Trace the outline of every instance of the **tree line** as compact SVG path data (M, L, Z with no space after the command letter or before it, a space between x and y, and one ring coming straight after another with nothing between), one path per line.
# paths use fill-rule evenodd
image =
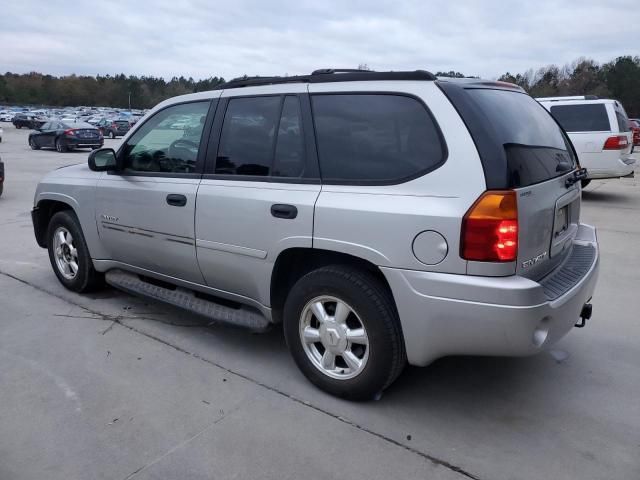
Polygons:
M190 77L174 77L168 81L159 77L114 75L82 76L72 75L58 77L39 73L17 74L9 72L0 76L0 104L15 105L78 106L107 106L119 108L149 108L165 99L178 95L213 89L226 80L216 76L197 81ZM623 56L602 65L589 58L580 58L564 66L550 65L537 69L515 74L507 72L498 79L518 84L534 97L578 95L596 95L600 97L614 98L622 102L630 117L640 117L640 56ZM465 77L462 73L454 71L436 73L440 76Z
M146 76L126 76L122 74L111 76L82 76L72 75L59 77L33 72L25 74L8 73L0 76L0 105L63 106L98 106L141 109L149 108L170 97L212 89L225 81L222 77L213 77L197 81L192 78L174 77L168 81L160 77Z
M595 95L602 98L612 98L620 101L631 118L640 118L640 56L623 56L607 63L600 64L591 59L585 58L580 58L569 64L563 66L551 65L535 70L531 69L523 73L513 74L508 72L500 77L499 80L518 84L534 97L564 96L577 95Z

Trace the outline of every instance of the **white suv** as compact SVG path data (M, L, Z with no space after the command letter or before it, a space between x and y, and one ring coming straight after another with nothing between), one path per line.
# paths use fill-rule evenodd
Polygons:
M550 97L537 99L554 117L566 131L576 150L581 166L587 169L587 178L582 181L584 187L593 179L617 178L628 176L633 176L635 159L630 155L633 148L633 135L630 129L627 115L623 107L618 101L610 99L600 99L594 96L573 96L569 97Z

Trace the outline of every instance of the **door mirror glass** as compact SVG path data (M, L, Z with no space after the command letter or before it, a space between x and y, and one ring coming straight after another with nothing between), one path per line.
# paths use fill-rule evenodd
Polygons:
M88 159L89 168L94 171L114 171L118 169L118 166L116 154L114 150L110 148L102 148L91 152Z

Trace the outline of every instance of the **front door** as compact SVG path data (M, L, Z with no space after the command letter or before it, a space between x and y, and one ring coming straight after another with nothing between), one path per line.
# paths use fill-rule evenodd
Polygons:
M208 148L208 155L212 161L209 173L204 175L198 194L198 207L196 213L196 244L199 264L208 285L221 291L249 298L265 305L270 305L270 279L274 263L280 252L291 247L312 247L313 211L320 189L317 162L311 147L313 140L307 95L298 93L306 91L306 85L292 85L290 94L224 98L237 92L225 91L216 115L214 134Z
M191 282L204 283L196 261L194 222L197 191L201 176L203 159L200 144L211 101L205 100L169 106L155 113L123 144L118 153L123 166L122 172L105 174L98 181L96 200L96 220L101 238L112 259L129 265Z

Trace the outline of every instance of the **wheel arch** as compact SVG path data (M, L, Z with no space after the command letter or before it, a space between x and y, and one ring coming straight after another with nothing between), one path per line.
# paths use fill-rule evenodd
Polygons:
M46 235L48 226L51 219L57 212L67 210L72 210L77 217L77 212L73 205L77 203L71 197L61 196L63 198L44 198L39 200L32 212L32 218L36 240L39 246L46 249L48 245Z
M378 266L366 259L346 253L313 248L293 247L280 252L274 264L271 276L270 293L270 302L274 322L279 323L282 319L282 314L287 295L296 281L311 271L329 265L348 265L368 272L375 276L388 289L393 299L393 293L385 276Z

